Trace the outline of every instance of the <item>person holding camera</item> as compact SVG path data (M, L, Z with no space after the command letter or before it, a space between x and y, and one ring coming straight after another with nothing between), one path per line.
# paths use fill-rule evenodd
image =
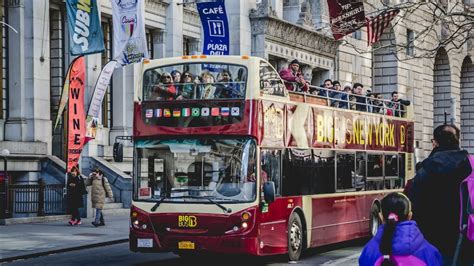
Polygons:
M110 186L109 182L100 169L97 169L89 175L89 179L87 181L87 186L92 186L91 195L92 207L96 209L95 221L91 223L96 227L105 225L104 218L102 211L104 206L106 197L113 198L113 193Z

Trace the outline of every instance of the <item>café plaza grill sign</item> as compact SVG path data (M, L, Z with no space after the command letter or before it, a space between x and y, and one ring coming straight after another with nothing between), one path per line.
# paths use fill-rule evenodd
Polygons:
M323 148L370 150L378 150L408 152L413 152L414 123L403 119L389 116L379 116L366 113L324 109L305 105L295 105L279 103L263 102L261 107L263 111L262 120L262 145L269 146L290 146L304 148L310 147Z

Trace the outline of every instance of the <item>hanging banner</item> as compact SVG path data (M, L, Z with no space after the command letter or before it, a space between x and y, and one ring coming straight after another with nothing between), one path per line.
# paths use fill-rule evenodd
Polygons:
M112 0L113 26L114 31L113 34L114 38L113 49L113 58L123 65L140 62L142 58L148 58L148 53L146 41L144 18L144 1L134 0L129 0L125 1L121 0Z
M71 168L77 164L85 142L85 120L84 101L85 79L85 66L84 57L80 56L74 63L71 68L70 75L70 82L68 112L68 118L67 161L67 172L69 172Z
M203 54L210 55L229 55L229 30L224 0L218 0L214 2L204 2L196 3L197 7L200 17L204 34Z
M69 86L70 72L71 68L74 63L79 57L75 57L70 64L66 73L66 76L63 83L63 89L61 93L61 96L57 115L54 127L55 130L63 113L65 108L68 101L69 91Z
M66 2L68 19L69 42L70 48L70 53L73 55L84 55L103 52L105 49L103 40L104 40L100 21L99 20L99 14L96 0L67 0Z
M103 99L105 95L108 86L114 70L117 65L117 61L112 60L105 65L101 72L95 85L94 91L89 107L86 120L87 128L85 138L86 136L85 143L91 140L96 138L97 125L98 121L99 112L101 108Z
M363 2L362 0L327 0L329 10L330 20L331 29L335 40L338 40L347 35L357 30L366 24L365 17Z

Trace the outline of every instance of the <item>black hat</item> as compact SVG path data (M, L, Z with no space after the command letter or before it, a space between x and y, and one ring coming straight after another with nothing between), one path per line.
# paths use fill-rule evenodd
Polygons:
M292 60L290 63L290 65L295 64L301 65L300 64L300 62L296 59Z

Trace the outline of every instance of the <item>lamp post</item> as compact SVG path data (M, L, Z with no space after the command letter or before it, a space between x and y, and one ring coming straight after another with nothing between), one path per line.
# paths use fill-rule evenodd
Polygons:
M4 178L4 205L4 213L2 214L4 218L9 218L10 215L9 210L9 195L8 191L9 181L9 177L7 171L7 158L10 154L9 150L8 149L4 149L1 151L1 155L3 159L4 163L4 172L3 170Z

